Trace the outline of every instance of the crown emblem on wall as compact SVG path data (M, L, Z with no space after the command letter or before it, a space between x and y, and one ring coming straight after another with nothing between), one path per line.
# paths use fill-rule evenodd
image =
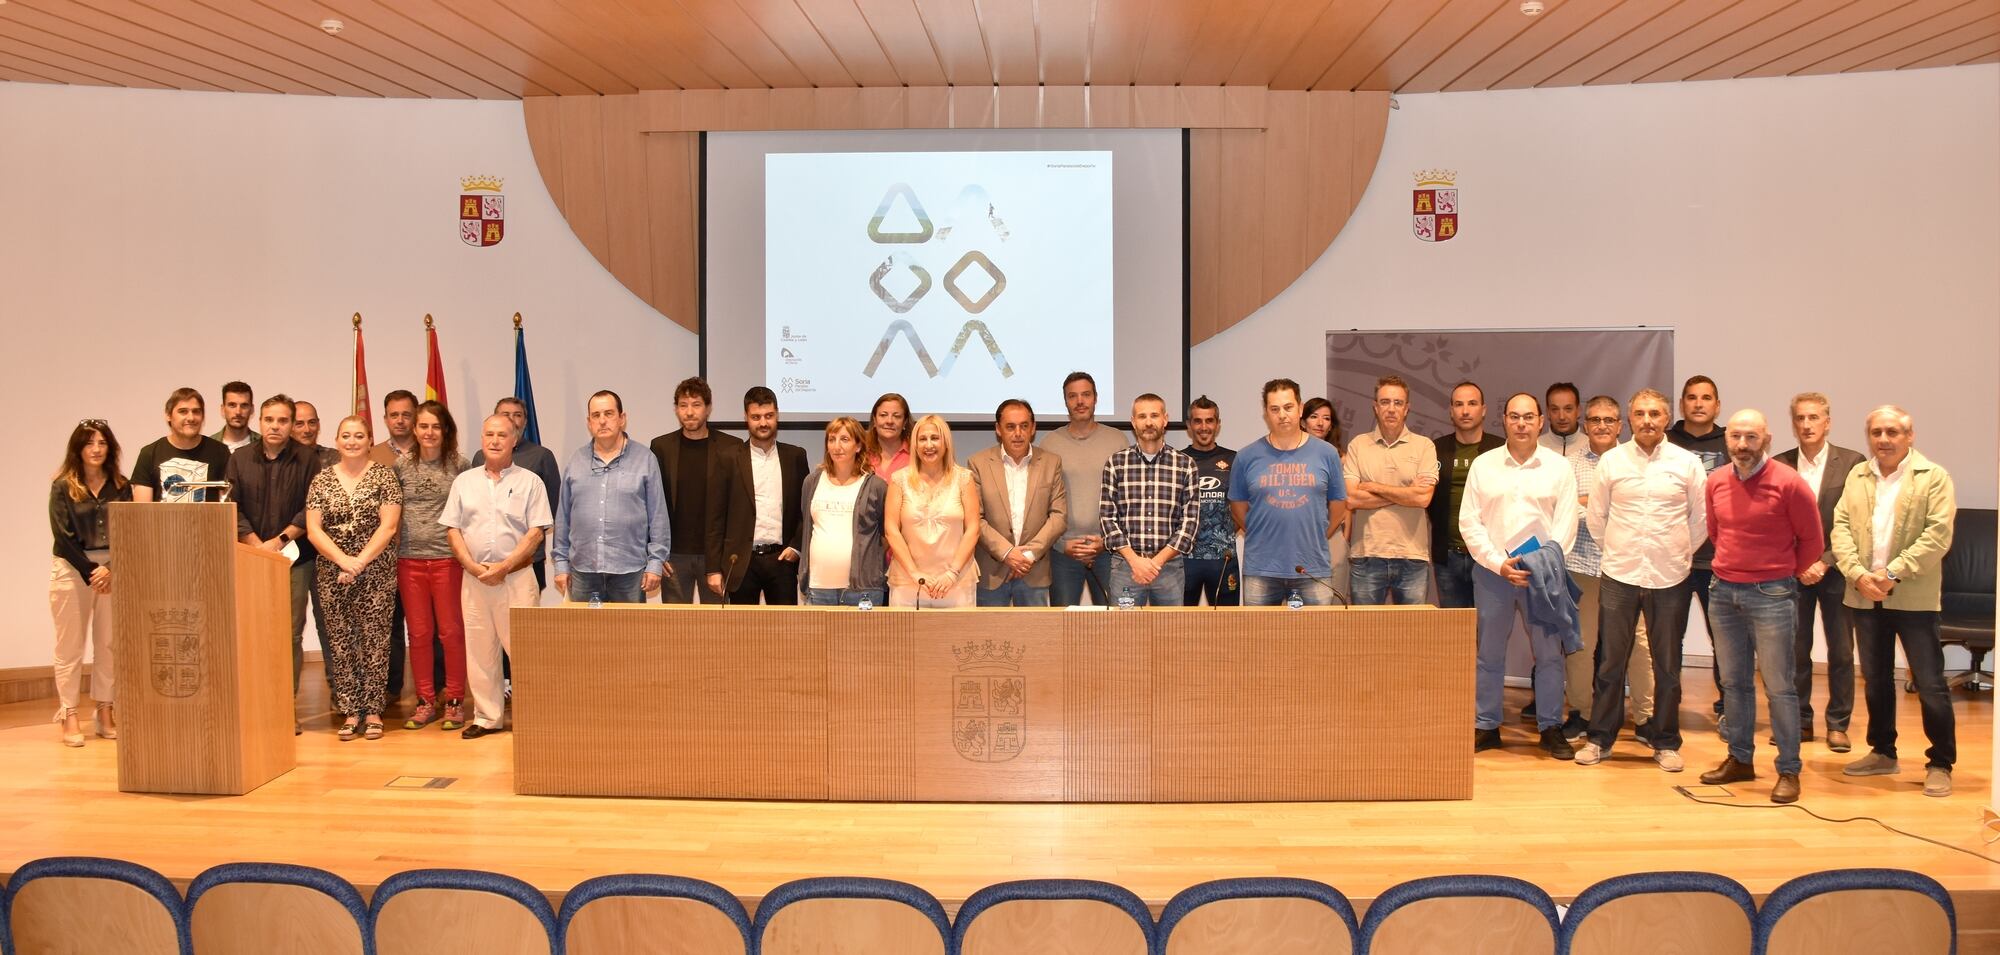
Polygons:
M996 644L993 640L969 642L953 646L952 650L959 663L959 669L964 670L983 668L1002 668L1010 670L1018 670L1027 649L1025 645L1017 646L1009 641Z
M1450 186L1455 185L1456 170L1430 169L1417 171L1413 175L1418 186Z
M466 191L489 191L500 192L503 187L503 179L495 176L468 176L461 179L462 189Z

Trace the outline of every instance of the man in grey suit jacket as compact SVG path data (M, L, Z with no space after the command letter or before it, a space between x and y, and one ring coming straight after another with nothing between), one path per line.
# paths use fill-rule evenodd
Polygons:
M1792 427L1800 447L1777 454L1774 458L1799 472L1816 496L1823 526L1822 557L1799 576L1795 654L1795 684L1799 700L1802 740L1813 739L1812 682L1813 615L1816 606L1827 638L1829 698L1825 714L1828 746L1833 752L1849 752L1851 745L1847 732L1854 701L1854 669L1855 649L1851 616L1843 601L1845 580L1835 564L1830 542L1835 510L1850 471L1866 462L1859 452L1830 444L1830 405L1825 394L1810 392L1797 395L1791 401Z
M1025 400L1007 399L995 410L998 445L975 452L966 463L980 491L982 516L979 545L974 549L980 570L979 606L1048 606L1050 583L1049 553L1067 525L1067 492L1058 455L1034 446L1035 421L1032 409Z

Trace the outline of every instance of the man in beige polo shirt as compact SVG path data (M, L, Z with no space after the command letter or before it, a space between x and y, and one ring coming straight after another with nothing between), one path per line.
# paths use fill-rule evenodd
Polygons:
M1401 378L1391 375L1378 379L1373 406L1377 429L1353 438L1348 447L1344 475L1353 522L1351 586L1352 602L1357 605L1389 604L1410 605L1426 602L1430 567L1431 532L1427 511L1437 484L1439 468L1435 442L1406 428L1409 388Z

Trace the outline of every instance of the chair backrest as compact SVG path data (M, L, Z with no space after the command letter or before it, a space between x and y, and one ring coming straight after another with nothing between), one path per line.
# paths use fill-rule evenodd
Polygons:
M853 877L828 877L797 880L778 886L762 899L756 911L754 930L759 952L765 955L940 955L949 952L949 923L941 903L928 892L912 884L891 880Z
M187 955L191 948L182 897L167 879L149 868L124 861L89 857L56 857L32 861L19 868L0 897L0 907L5 907L13 952L25 955L52 952L118 952L122 955Z
M1001 883L978 890L961 906L952 934L957 955L1008 955L1028 951L1042 955L1147 955L1153 948L1154 926L1150 911L1132 891L1102 881L1045 878Z
M628 874L597 877L579 884L566 895L558 915L558 933L565 955L599 955L603 953L628 953L632 955L746 955L753 950L751 920L740 901L719 886L698 879L661 875Z
M1351 904L1340 892L1321 882L1289 878L1240 878L1213 881L1192 886L1173 897L1163 910L1157 930L1156 955L1229 955L1255 951L1264 955L1348 955L1354 951L1358 926Z
M186 904L194 950L201 955L262 955L273 952L310 952L331 955L373 955L367 932L367 909L358 891L344 879L324 870L303 866L266 863L230 863L205 870L190 883Z
M1667 955L1671 953L1709 953L1713 955L1749 955L1755 915L1754 900L1742 885L1723 876L1697 872L1658 872L1617 876L1595 884L1579 895L1563 917L1558 938L1558 955Z
M496 873L451 869L425 869L399 873L384 881L374 895L370 914L373 943L378 955L435 955L444 939L454 949L489 955L552 955L556 950L554 912L544 895L523 881Z
M1996 511L1992 509L1977 509L1967 508L1956 511L1953 530L1953 541L1943 561L1942 589L1947 593L1982 603L1989 614L1994 606L1996 551Z
M1782 884L1768 897L1759 911L1752 952L1775 955L1878 955L1887 951L1905 955L1956 955L1956 915L1950 896L1938 882L1919 873L1895 869L1847 869L1808 874Z
M1543 890L1522 880L1502 876L1464 875L1418 879L1390 888L1370 905L1362 925L1362 951L1374 955L1476 951L1483 955L1548 955L1553 954L1558 923L1554 903Z

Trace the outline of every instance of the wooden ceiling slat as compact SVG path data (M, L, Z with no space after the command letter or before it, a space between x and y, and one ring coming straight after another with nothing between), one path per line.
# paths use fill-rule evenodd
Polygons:
M1991 37L2000 31L2000 13L1933 37L1859 65L1855 70L1884 70L1900 68L1902 64L1918 61L1943 52L1952 51L1971 42Z
M773 77L788 69L804 77L805 85L821 88L851 88L858 84L794 0L761 0L739 3L734 0L706 0L687 4L733 48L755 49L758 57L768 57L766 46L781 59L767 61L772 75L764 75L768 86L801 84L772 82ZM762 76L766 67L753 63Z
M1518 11L1518 0L1451 0L1386 60L1359 83L1360 88L1375 90L1398 90L1439 60L1443 54L1463 44L1487 24L1499 22L1510 34L1541 17L1528 18Z
M974 6L997 83L1010 86L1035 86L1041 83L1040 73L1039 40L1036 28L1034 0L975 0Z
M1171 86L1177 84L1199 41L1198 31L1203 18L1215 0L1156 0L1136 67L1135 82L1139 85ZM1221 0L1225 5L1233 5L1233 0Z
M1311 87L1316 90L1353 90L1361 88L1361 83L1400 49L1427 23L1445 8L1446 0L1398 0L1384 9Z
M143 78L147 85L168 89L220 91L225 88L155 63L114 53L102 46L84 42L31 25L23 19L0 20L0 31L31 50L41 50L65 58L53 64L69 66L71 62L114 72L120 85L134 85L121 78ZM106 45L114 38L99 37ZM84 68L78 72L91 73L92 69Z
M940 87L946 84L946 76L938 52L913 0L854 0L902 82L912 87Z
M341 40L328 36L314 26L282 18L266 7L253 4L241 5L232 13L223 13L199 2L176 2L172 0L146 0L159 15L185 23L190 30L217 34L249 48L262 50L322 76L327 76L385 97L471 98L469 93L425 77L401 65L383 59L371 65L360 65L365 58L336 56L321 47L340 46Z
M495 82L434 55L407 36L412 27L406 21L376 9L374 19L358 16L350 6L336 11L315 0L258 0L253 4L228 3L224 0L204 0L222 4L270 32L291 36L291 31L310 31L321 39L309 40L316 48L418 90L438 83L476 98L510 98L520 95L521 80L516 76L504 83ZM331 14L346 25L339 37L329 37L317 29L317 24ZM426 36L427 41L434 45L437 38ZM547 90L537 90L538 95L547 95Z
M173 88L146 78L127 75L53 51L43 50L6 36L4 30L0 30L0 60L19 64L22 68L46 75L56 82L80 85L158 89Z
M2000 52L1997 52L1976 57L1959 65L1989 64L1992 63L2000 63Z
M1585 80L1608 66L1621 62L1645 46L1620 53L1629 37L1654 38L1644 42L1648 45L1662 35L1671 35L1699 21L1703 10L1713 11L1715 5L1705 0L1690 0L1664 8L1652 8L1627 1L1605 11L1542 52L1485 81L1480 88L1513 89L1565 85L1562 76ZM1476 71L1446 89L1461 90L1484 78Z
M1277 70L1268 86L1274 89L1307 89L1313 86L1389 4L1390 0L1340 0L1326 8Z
M1906 8L1924 5L1924 0L1857 0L1779 32L1768 29L1778 18L1770 18L1729 38L1730 44L1742 48L1689 75L1690 79L1713 79L1732 78L1746 74L1757 67L1846 31L1875 31L1880 18ZM1702 54L1719 53L1725 48L1719 43ZM1754 40L1753 45L1741 46L1744 40ZM1765 33L1761 40L1754 37L1757 32ZM1964 0L1944 0L1955 3Z
M560 0L563 4L588 9L592 16L629 36L643 55L658 60L686 60L711 79L712 83L686 88L767 88L769 84L717 35L676 2L656 0Z
M994 84L995 75L984 41L973 0L916 0L920 15L930 34L944 69L948 84L956 86L984 86Z
M40 83L68 85L69 81L38 73L29 72L5 57L0 57L0 80L15 82ZM36 68L51 74L61 72L36 64Z
M1646 45L1625 60L1586 80L1586 85L1621 84L1634 82L1715 42L1767 16L1790 0L1738 0L1664 39L1647 30L1640 33ZM1707 6L1699 0L1687 0L1682 5L1701 9ZM1551 83L1559 82L1556 77L1551 77Z
M1503 4L1475 29L1452 45L1422 70L1398 85L1400 92L1436 92L1475 69L1490 63L1495 76L1504 75L1504 62L1518 63L1561 40L1618 0L1566 0L1552 6L1541 16L1531 18L1521 15L1511 5Z
M244 42L240 37L169 14L135 0L80 0L76 3L58 3L53 0L38 0L39 6L79 22L88 22L82 15L65 13L65 9L89 8L123 26L127 37L146 44L149 35L160 49L186 57L208 57L243 64L260 82L288 92L317 93L350 96L381 96L408 95L409 91L375 78L372 85L361 84L303 63L295 46ZM189 12L200 14L207 9L195 6ZM117 28L106 26L107 32L116 32Z
M1089 80L1092 85L1101 87L1128 86L1134 83L1140 54L1144 46L1153 0L1096 0L1093 13L1089 65Z
M1967 62L1969 58L1976 58L1995 51L2000 51L2000 34L1992 34L1960 45L1949 50L1904 63L1895 69L1920 69L1950 66Z
M66 44L65 52L131 73L147 69L148 74L178 88L212 91L242 90L254 92L280 92L278 88L248 77L239 63L233 72L164 51L159 46L126 38L134 32L152 42L158 39L95 10L55 0L47 3L20 4L12 16L22 39L32 39L31 30Z
M538 95L538 90L561 95L582 95L594 92L587 85L527 53L482 26L446 7L438 0L322 0L330 6L353 11L363 17L385 25L399 20L409 25L397 33L421 45L428 52L497 83L509 81L520 87L516 95Z
M1858 4L1853 0L1797 0L1752 24L1750 24L1641 78L1638 82L1655 82L1694 79L1723 63L1770 40L1781 38L1797 29L1809 26L1816 18L1837 17Z
M641 89L638 85L609 69L600 57L583 54L543 26L525 17L506 3L493 0L438 0L442 9L479 28L534 62L544 64L579 83L588 92L608 95L633 93Z
M853 0L797 0L800 9L853 79L863 87L890 87L902 85L902 80L865 16Z
M1277 4L1272 0L1231 0L1231 2L1211 4L1203 19L1197 34L1199 38L1178 82L1185 86L1218 86L1226 84L1230 77Z
M1736 74L1742 77L1769 77L1782 76L1853 48L1888 33L1975 0L1871 0L1870 6L1888 6L1887 10L1870 19L1827 34L1811 42L1759 60ZM1741 58L1747 59L1761 51L1752 50Z
M1874 40L1796 71L1791 75L1823 75L1858 69L1878 58L1899 52L1971 23L1978 22L1993 13L1990 3L1968 3L1881 36Z
M1270 86L1280 68L1332 4L1332 0L1285 0L1270 8L1225 81L1228 86Z
M1040 52L1039 73L1042 84L1053 86L1082 86L1090 81L1090 56L1093 4L1084 0L1036 0L1035 11L1036 44Z
M588 7L581 13L559 0L503 0L518 17L537 25L551 36L561 38L572 48L602 63L604 68L638 90L666 90L717 85L713 79L705 76L685 56L649 57L632 43L631 31L620 25L607 26L601 18L591 16Z

